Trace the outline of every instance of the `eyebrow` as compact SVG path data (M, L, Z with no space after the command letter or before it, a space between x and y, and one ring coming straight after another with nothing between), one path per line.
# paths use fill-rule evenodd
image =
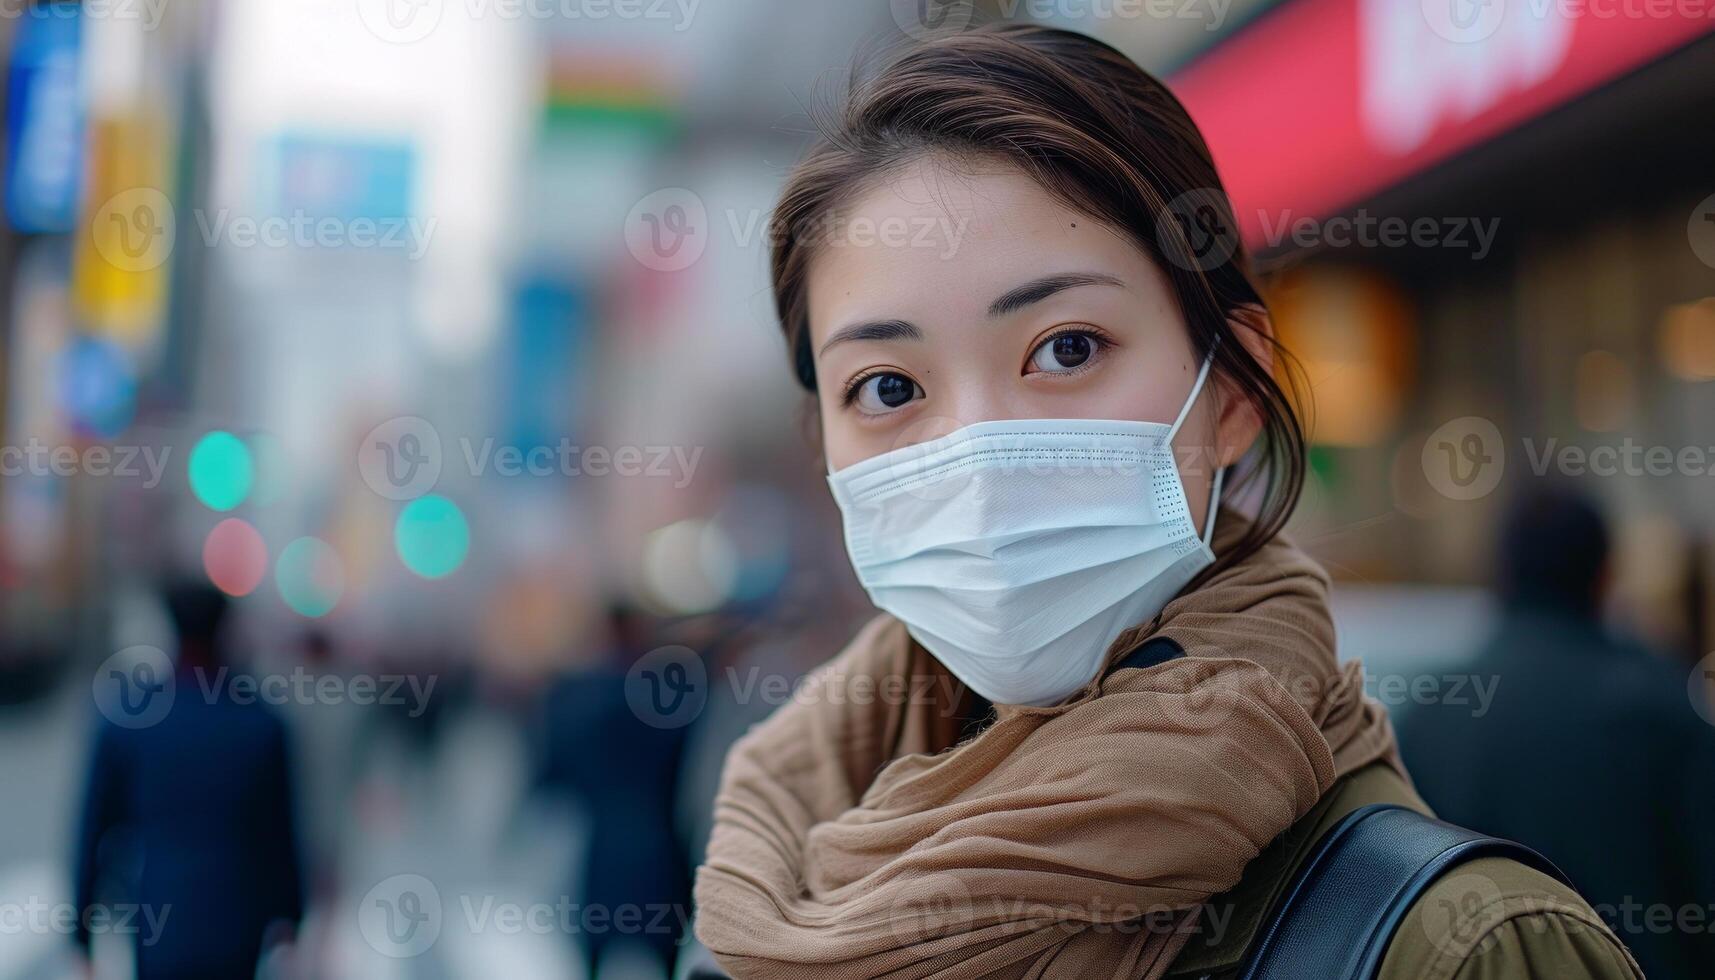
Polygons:
M817 353L824 354L833 347L841 343L859 341L922 340L922 331L912 323L899 319L891 319L852 324L835 331Z
M1000 317L1068 289L1086 285L1107 285L1123 287L1124 282L1113 276L1100 273L1068 273L1047 276L1015 287L992 302L986 314L991 318Z
M988 307L987 316L992 319L1011 313L1068 289L1088 285L1124 286L1123 281L1113 276L1101 273L1065 273L1043 277L1017 286L998 297ZM854 341L920 340L924 337L921 328L900 318L856 323L841 328L833 333L818 351L818 356L839 344Z

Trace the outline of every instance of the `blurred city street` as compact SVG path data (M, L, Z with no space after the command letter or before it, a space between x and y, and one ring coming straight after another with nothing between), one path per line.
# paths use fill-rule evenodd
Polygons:
M1652 672L1650 710L1618 712L1601 769L1658 773L1685 796L1653 806L1661 828L1715 828L1678 751L1643 750L1654 719L1715 721L1715 19L1687 4L1441 3L1412 0L717 0L18 0L0 5L4 84L0 191L0 980L56 980L92 976L176 975L201 953L271 978L658 978L682 970L722 757L876 614L849 560L815 400L782 338L772 285L781 183L868 56L992 22L1032 21L1099 38L1165 81L1200 128L1226 190L1189 192L1152 215L1194 242L1197 270L1248 255L1285 356L1258 371L1300 378L1304 489L1285 532L1329 572L1341 660L1363 660L1366 690L1399 726L1453 709L1459 724L1491 717L1531 671L1494 668L1483 653L1517 616L1508 581L1521 551L1572 568L1559 525L1516 530L1515 501L1561 494L1595 516L1579 616ZM1506 718L1513 749L1555 756L1560 739L1536 719ZM197 927L184 948L150 940L176 912ZM1236 510L1260 506L1255 487L1230 493ZM131 916L123 926L86 916L110 906ZM1442 733L1403 748L1434 757Z

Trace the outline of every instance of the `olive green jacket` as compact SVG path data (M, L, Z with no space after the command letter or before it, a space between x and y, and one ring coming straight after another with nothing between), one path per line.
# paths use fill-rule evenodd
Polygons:
M1569 980L1632 980L1643 976L1626 949L1583 899L1560 882L1523 864L1503 858L1481 858L1458 866L1434 883L1409 910L1390 943L1380 971L1380 980L1514 980L1519 977ZM1265 916L1315 842L1347 813L1372 803L1398 803L1427 814L1429 809L1396 771L1379 762L1343 778L1311 812L1283 834L1248 866L1237 886L1208 903L1200 930L1175 961L1168 980L1222 980L1235 975Z

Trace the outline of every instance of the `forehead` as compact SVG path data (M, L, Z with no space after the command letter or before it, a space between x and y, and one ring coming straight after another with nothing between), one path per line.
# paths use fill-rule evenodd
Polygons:
M812 232L815 251L807 282L812 333L818 336L855 317L928 315L926 309L962 316L1020 282L1061 271L1104 271L1128 280L1147 275L1151 262L1122 233L1071 208L1024 174L996 162L960 163L934 157L922 159L858 192L845 206Z

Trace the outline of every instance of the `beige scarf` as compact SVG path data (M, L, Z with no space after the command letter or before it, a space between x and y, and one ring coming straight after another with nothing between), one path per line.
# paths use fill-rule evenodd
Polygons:
M1152 636L1172 638L1188 655L1151 667L1110 669L1066 703L1048 708L1001 706L986 730L959 742L968 693L889 616L873 619L840 655L811 676L794 699L736 743L726 761L706 862L696 877L697 935L734 977L1158 978L1188 939L1201 903L1235 885L1248 861L1312 807L1337 777L1380 758L1399 766L1383 710L1363 697L1360 666L1336 664L1325 573L1296 547L1278 540L1171 601L1157 620L1127 630L1110 649L1110 664ZM1221 554L1243 531L1243 517L1223 510L1214 549Z

